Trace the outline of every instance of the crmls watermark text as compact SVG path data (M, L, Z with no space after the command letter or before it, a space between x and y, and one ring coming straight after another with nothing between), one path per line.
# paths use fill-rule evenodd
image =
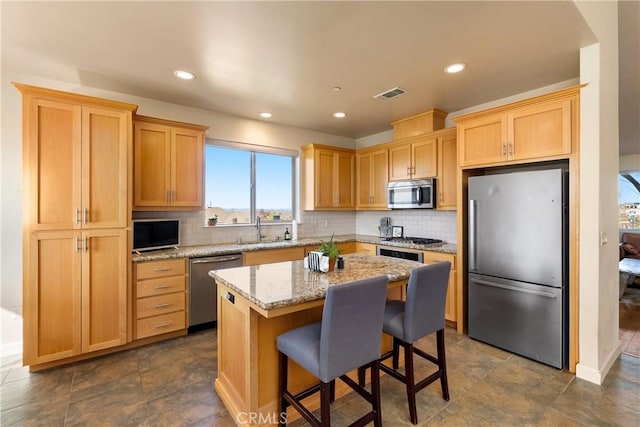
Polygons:
M256 424L260 425L265 424L279 424L282 420L282 422L286 422L286 412L280 413L266 413L268 414L253 412L239 412L236 417L236 422L239 424Z

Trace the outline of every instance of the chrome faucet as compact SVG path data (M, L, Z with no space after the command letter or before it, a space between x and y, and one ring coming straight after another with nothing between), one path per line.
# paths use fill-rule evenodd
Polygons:
M257 230L256 242L261 242L261 239L266 236L261 234L261 220L259 216L257 217L256 218L256 224L255 226Z

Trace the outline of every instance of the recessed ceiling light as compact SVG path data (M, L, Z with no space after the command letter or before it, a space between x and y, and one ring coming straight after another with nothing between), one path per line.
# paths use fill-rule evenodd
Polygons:
M333 115L335 118L344 118L348 115L346 113L342 112L337 112L333 113Z
M331 89L335 92L338 92L342 90L342 88L338 86L336 86Z
M466 68L466 64L462 63L455 63L445 67L444 71L451 74L460 72Z
M261 117L266 118L270 118L272 117L272 113L268 112L261 112L260 115Z
M182 70L176 70L175 72L174 70L174 75L180 79L189 80L195 79L195 74L192 73L188 71Z

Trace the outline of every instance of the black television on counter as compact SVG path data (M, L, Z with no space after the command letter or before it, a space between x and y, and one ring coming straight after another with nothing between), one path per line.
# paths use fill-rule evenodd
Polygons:
M139 219L133 221L133 236L132 251L137 252L178 247L180 244L180 220L176 219Z

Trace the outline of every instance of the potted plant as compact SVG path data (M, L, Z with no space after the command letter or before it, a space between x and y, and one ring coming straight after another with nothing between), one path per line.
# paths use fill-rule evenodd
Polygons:
M217 224L218 218L217 214L213 216L209 218L208 217L207 224L210 226L214 226Z
M333 233L329 241L323 241L322 239L320 245L317 250L321 252L329 258L329 271L333 271L335 267L336 261L341 252L340 250L333 240L334 236Z

